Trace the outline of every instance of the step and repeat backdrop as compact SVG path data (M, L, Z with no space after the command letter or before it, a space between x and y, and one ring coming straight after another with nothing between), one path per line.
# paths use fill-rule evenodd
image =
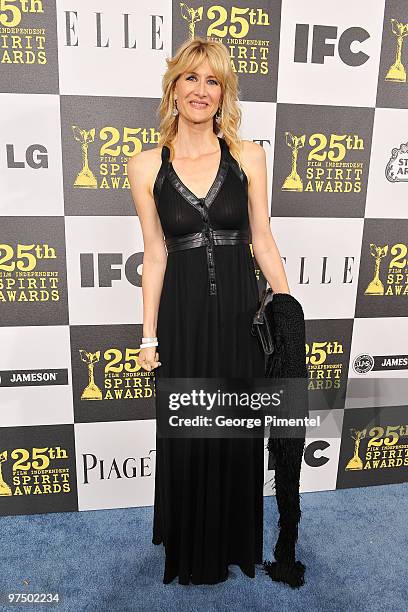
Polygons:
M151 2L92 0L0 0L0 515L153 505L155 460L155 375L141 369L137 360L142 332L142 233L129 188L126 165L130 157L155 146L159 139L157 113L166 61L184 40L199 35L221 41L227 48L240 84L241 137L262 144L267 156L271 228L283 258L292 294L302 303L306 321L311 416L320 417L321 427L308 429L301 479L302 492L403 482L408 476L408 418L407 399L408 339L408 2L400 0L323 1L271 0L225 2L158 0ZM265 495L273 494L273 474L265 451ZM260 288L264 279L255 261Z

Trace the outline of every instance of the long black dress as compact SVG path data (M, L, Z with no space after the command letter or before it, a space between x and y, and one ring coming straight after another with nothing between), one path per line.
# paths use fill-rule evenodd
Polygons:
M264 440L260 438L188 439L165 439L156 435L156 462L153 534L152 542L157 545L163 542L165 549L164 583L170 583L177 575L179 584L212 584L226 580L228 576L228 564L237 564L248 577L255 577L255 564L262 564L263 533ZM161 365L155 371L156 391L160 384L160 377L264 377L264 357L257 339L250 334L251 321L258 304L258 288L249 244L214 244L215 275L210 290L207 251L205 246L169 252L158 314L157 332ZM197 198L181 181L169 160L169 148L162 147L162 164L155 181L154 196L165 239L202 231L204 222L200 207L206 207L210 225L215 229L249 229L247 177L231 154L225 140L218 136L221 152L218 173L205 198Z

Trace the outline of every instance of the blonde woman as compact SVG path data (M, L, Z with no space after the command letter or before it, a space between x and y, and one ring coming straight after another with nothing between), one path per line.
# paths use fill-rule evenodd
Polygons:
M139 362L148 371L154 369L157 389L162 377L264 377L264 357L257 339L250 334L251 321L258 304L258 289L250 246L251 237L255 257L274 292L290 292L279 253L269 227L265 154L261 145L237 138L241 115L238 105L238 84L226 47L220 43L197 37L184 43L170 60L163 78L163 95L159 108L161 138L158 147L142 153L129 160L128 171L132 193L143 233L144 249L142 280L143 306L143 334ZM182 439L157 437L153 544L164 543L165 559L163 582L168 584L177 577L180 584L213 584L227 580L229 564L237 564L248 577L255 577L255 565L263 562L263 504L264 440L260 438L192 438Z

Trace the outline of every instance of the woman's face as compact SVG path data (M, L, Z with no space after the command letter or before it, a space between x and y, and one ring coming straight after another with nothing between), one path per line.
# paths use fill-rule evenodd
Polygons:
M177 102L177 107L180 115L191 122L198 123L209 121L217 111L220 105L221 91L221 86L218 80L212 73L208 60L206 59L197 67L195 67L194 71L182 73L176 82L175 91L175 98Z

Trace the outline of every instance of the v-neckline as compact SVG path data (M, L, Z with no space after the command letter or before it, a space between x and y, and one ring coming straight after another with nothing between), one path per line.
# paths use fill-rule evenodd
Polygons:
M199 197L185 184L177 173L171 161L169 161L170 171L170 177L173 176L173 183L176 188L189 202L193 203L192 200L196 203L206 202L209 205L220 188L222 181L219 181L220 177L225 172L226 166L224 158L224 142L221 137L217 136L220 149L220 159L218 169L215 177L209 189L204 197Z

